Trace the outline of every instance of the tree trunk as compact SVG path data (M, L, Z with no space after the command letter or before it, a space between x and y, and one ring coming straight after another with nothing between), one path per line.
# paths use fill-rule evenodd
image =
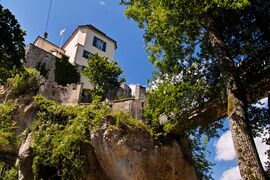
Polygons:
M244 180L249 180L253 179L264 180L266 176L259 158L254 141L251 134L251 130L248 123L245 91L242 88L241 84L240 79L236 72L236 68L233 61L230 57L227 51L226 46L221 37L214 20L210 15L205 15L205 26L209 34L209 39L215 56L219 63L221 74L225 83L228 99L228 114L232 136L235 151L237 155L238 163L241 175Z

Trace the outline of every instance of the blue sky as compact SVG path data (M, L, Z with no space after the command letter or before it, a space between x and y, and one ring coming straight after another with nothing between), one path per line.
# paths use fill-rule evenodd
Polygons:
M60 45L61 38L59 33L63 28L67 29L64 35L64 42L78 26L86 24L92 24L111 37L116 40L118 44L118 48L115 55L115 59L117 60L124 71L124 75L128 84L136 84L147 85L147 79L151 78L153 67L148 61L146 52L144 48L143 31L139 29L135 22L127 19L124 15L124 7L120 6L118 0L68 0L53 0L48 30L49 35L48 40L58 45ZM26 30L27 35L24 40L26 44L33 42L38 35L42 36L45 30L47 16L50 0L0 0L1 4L6 8L9 8L16 17L24 30ZM221 179L222 174L225 173L225 179L234 180L240 175L236 167L237 165L231 141L229 136L229 131L224 132L220 132L221 138L212 139L208 148L211 153L211 155L207 158L216 164L213 175L215 179ZM227 128L229 127L227 119L223 122Z

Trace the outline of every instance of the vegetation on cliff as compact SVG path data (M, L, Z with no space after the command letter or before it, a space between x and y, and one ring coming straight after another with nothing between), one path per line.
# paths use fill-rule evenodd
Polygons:
M17 96L32 92L33 91L37 91L39 87L39 83L41 79L39 72L35 69L31 68L24 68L24 69L20 74L16 74L13 78L9 78L8 81L8 88L11 94L12 95Z
M35 96L35 104L38 108L38 118L33 131L34 143L33 148L34 152L33 169L36 179L55 177L60 177L63 179L75 179L83 172L86 154L85 149L86 145L90 143L90 132L98 130L101 126L104 119L115 121L111 127L114 129L127 129L131 130L135 128L145 128L145 126L142 122L131 117L125 113L112 111L106 104L100 102L98 97L94 99L91 105L87 106L63 106L51 100L49 100L41 96Z
M55 81L60 85L64 85L75 83L79 83L80 81L80 74L78 71L78 70L74 64L73 66L70 62L69 64L68 58L64 57L63 57L59 59L56 59L55 66Z
M4 104L0 104L0 179L13 179L10 177L12 177L16 176L17 172L15 167L13 168L15 160L16 160L17 156L16 151L20 145L18 140L18 136L15 134L16 124L13 114L13 108L14 108L11 101L8 101L10 102Z

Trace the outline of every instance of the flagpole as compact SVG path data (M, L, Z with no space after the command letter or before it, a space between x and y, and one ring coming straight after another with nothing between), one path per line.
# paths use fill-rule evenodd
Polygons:
M60 33L61 39L59 48L60 47L61 48L63 41L64 34L66 30L65 28L61 30Z
M60 46L58 47L62 48L61 45L62 47L63 39L64 35L61 36Z

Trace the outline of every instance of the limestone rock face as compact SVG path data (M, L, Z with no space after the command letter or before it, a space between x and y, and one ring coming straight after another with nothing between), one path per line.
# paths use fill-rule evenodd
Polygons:
M149 180L164 180L194 180L198 179L195 172L194 168L190 162L184 158L185 150L185 145L179 145L176 141L172 141L166 145L156 146L153 141L153 137L143 128L138 128L133 130L125 128L119 129L110 128L110 123L115 124L114 120L103 118L103 126L97 131L91 133L91 143L85 146L85 169L78 179L83 180ZM33 152L32 148L33 140L30 133L23 144L21 146L18 155L18 161L20 169L19 174L19 180L29 180L33 179L32 165L33 157ZM35 108L30 105L23 108L24 112L32 112L30 113L22 113L26 119L31 120L34 116Z
M32 147L33 141L30 133L27 137L25 141L21 146L19 150L18 157L18 161L20 169L19 172L19 180L30 180L34 179L32 168L33 156L33 152Z
M91 141L97 158L102 168L108 177L113 180L127 180L125 179L134 180L154 179L175 180L195 180L197 179L195 171L192 165L185 160L181 148L176 141L172 141L170 144L162 146L154 146L152 138L145 129L140 129L132 131L116 130L104 127L97 132L91 134Z

